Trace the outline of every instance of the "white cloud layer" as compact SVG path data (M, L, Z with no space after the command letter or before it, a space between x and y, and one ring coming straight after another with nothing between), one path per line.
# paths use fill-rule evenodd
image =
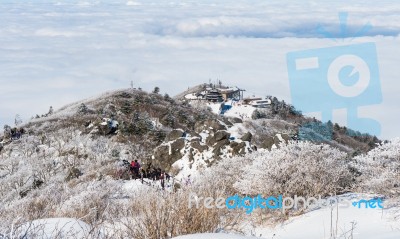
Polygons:
M400 127L396 122L400 115L397 103L400 99L398 77L400 69L397 63L400 58L399 38L400 28L400 2L387 0L366 4L362 1L299 1L295 0L249 1L184 1L148 0L122 1L32 1L1 1L0 6L0 100L0 124L12 124L15 114L20 114L26 119L33 115L46 112L50 105L56 107L109 90L129 87L131 80L137 86L150 90L156 85L172 95L184 90L191 85L206 82L210 79L219 79L228 84L246 88L248 94L275 95L290 102L290 96L286 57L287 52L313 48L334 46L359 42L376 42L378 53L384 102L371 111L371 117L381 121L383 138L399 137ZM343 36L340 30L338 12L348 12L348 26ZM349 39L368 22L374 27L361 38ZM351 37L344 40L333 41L316 30L321 26L334 37Z

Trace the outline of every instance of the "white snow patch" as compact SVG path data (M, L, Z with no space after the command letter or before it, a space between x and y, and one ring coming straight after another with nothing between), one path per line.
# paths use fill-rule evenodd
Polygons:
M124 183L122 187L123 191L127 194L130 194L135 192L144 187L144 185L139 181L141 180L129 180L125 182Z
M257 237L248 237L234 234L216 233L205 233L203 234L193 234L191 235L179 236L172 239L254 239Z
M240 139L247 131L248 133L248 129L246 129L242 123L237 123L235 124L227 130L231 135L231 137L234 137L236 139Z
M338 207L338 213L336 213L337 207L332 207L333 228L336 232L336 214L338 217L338 229L335 238L373 239L389 239L400 238L400 223L393 218L394 213L400 209L398 208L383 209L361 208L351 206L347 208ZM321 209L315 210L300 216L292 218L286 222L274 228L260 228L256 229L256 235L262 235L263 238L286 239L313 238L329 239L331 228L331 207L327 207ZM363 199L371 199L373 196L358 194L349 194L338 197L351 201ZM353 237L349 236L354 223Z
M281 134L276 134L276 135L278 138L280 142L285 142L285 140L283 139Z
M46 219L41 219L32 221L24 224L20 229L20 236L26 235L23 237L29 239L38 238L47 239L54 238L58 238L62 239L73 238L77 239L82 238L87 238L88 235L91 229L89 225L82 221L76 219L70 218L50 218Z

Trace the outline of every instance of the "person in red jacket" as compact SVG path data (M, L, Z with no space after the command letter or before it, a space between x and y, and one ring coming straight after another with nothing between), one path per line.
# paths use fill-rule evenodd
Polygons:
M138 161L136 160L135 160L131 162L131 166L132 178L133 179L139 178L139 171L141 166L140 165Z

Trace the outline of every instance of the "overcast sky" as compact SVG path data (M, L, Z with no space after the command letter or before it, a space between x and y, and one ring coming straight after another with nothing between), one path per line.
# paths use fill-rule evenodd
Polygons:
M174 95L193 85L219 79L225 84L245 88L247 94L272 95L291 103L286 56L288 52L368 42L375 42L377 49L383 100L381 104L364 109L364 115L379 121L382 127L382 138L399 137L400 129L399 120L400 84L398 78L400 71L398 64L400 57L400 1L382 1L366 4L362 1L303 1L294 0L242 1L165 1L161 0L121 1L45 1L0 1L0 125L13 124L15 115L19 113L26 122L33 115L46 113L50 105L57 109L65 104L115 89L128 88L132 80L135 86L150 90L159 85L162 92ZM348 27L344 35L340 32L338 12L348 12ZM352 38L368 21L374 27L362 37ZM340 40L334 41L319 31L320 26Z

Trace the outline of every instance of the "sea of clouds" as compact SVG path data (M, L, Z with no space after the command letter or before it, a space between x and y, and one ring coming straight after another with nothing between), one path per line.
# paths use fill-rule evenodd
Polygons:
M245 88L248 95L273 95L291 102L286 57L287 52L363 42L376 42L383 95L383 104L364 109L370 117L381 121L383 138L399 136L400 128L397 123L400 113L397 103L400 99L398 78L400 71L397 63L400 58L400 2L387 0L373 3L362 1L310 1L284 0L188 1L143 0L131 1L114 0L108 1L63 1L0 1L0 125L13 123L14 116L19 113L25 120L36 114L46 113L50 105L56 108L68 103L109 90L129 87L132 80L136 86L151 91L156 85L161 88L162 93L167 92L174 95L193 85L218 79L226 84ZM340 31L338 12L348 12L348 26L345 32ZM374 27L362 37L352 38L368 21ZM331 34L331 39L317 30L322 27Z

